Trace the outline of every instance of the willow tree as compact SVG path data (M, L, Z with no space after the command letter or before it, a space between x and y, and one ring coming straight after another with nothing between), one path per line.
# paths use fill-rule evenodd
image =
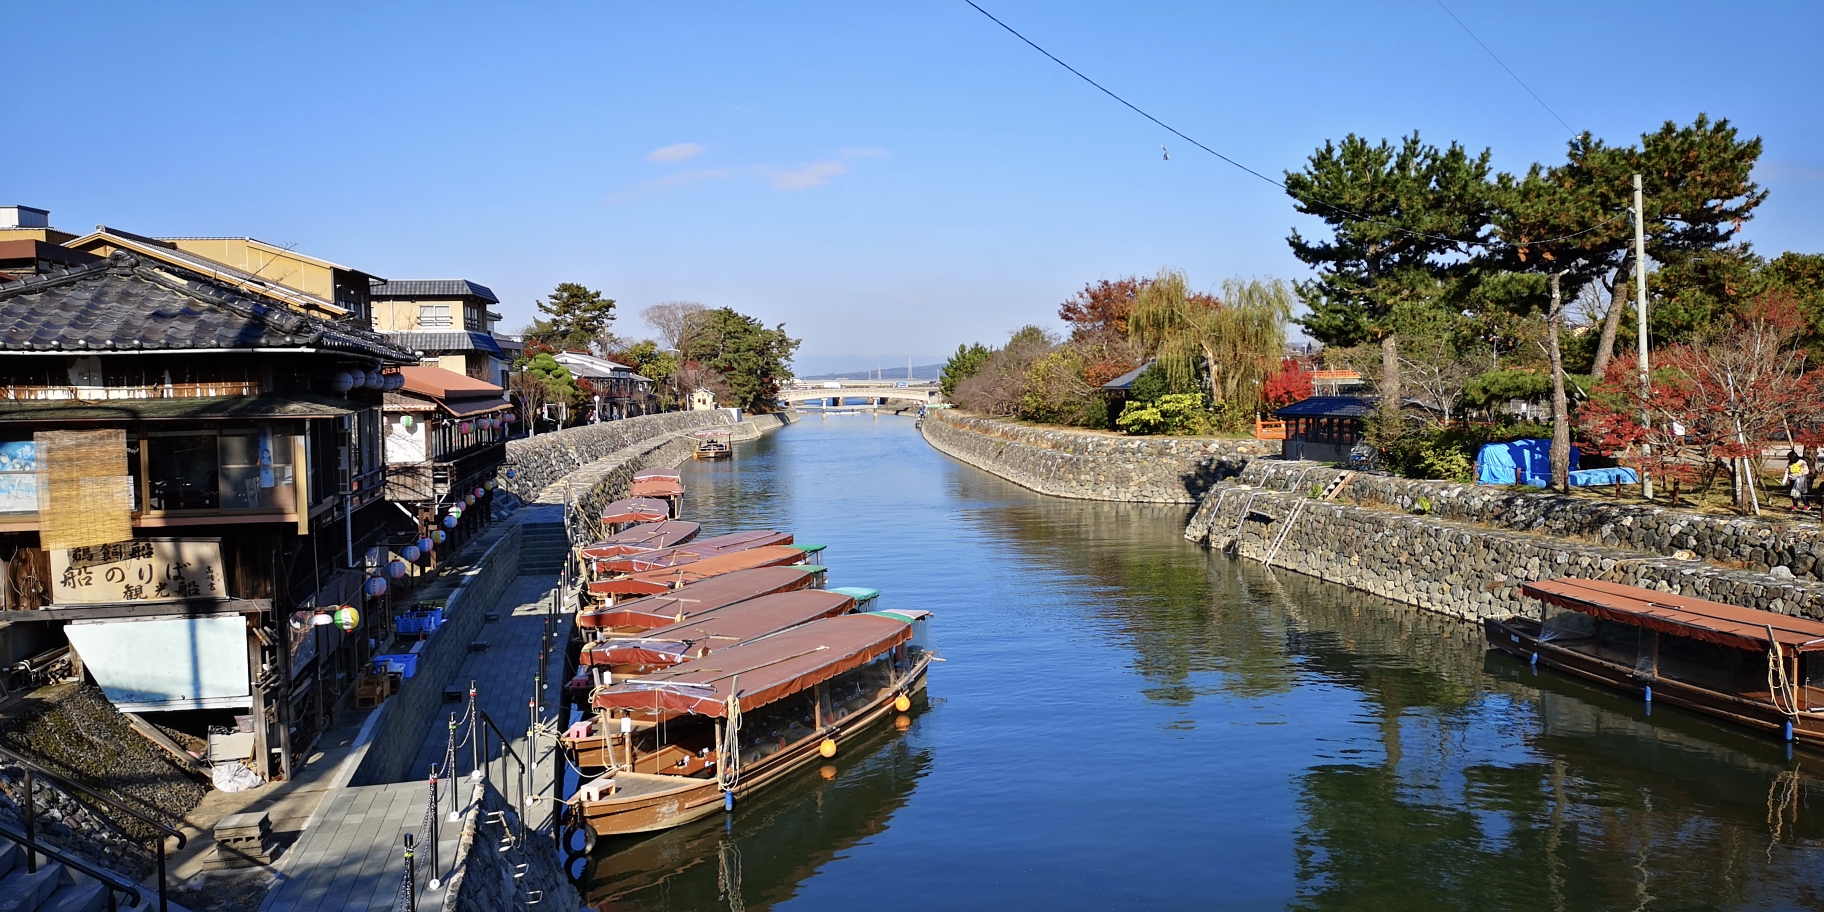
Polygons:
M1285 328L1292 314L1292 293L1282 280L1230 280L1224 283L1224 299L1190 291L1184 272L1166 269L1140 292L1129 320L1130 337L1151 352L1173 386L1188 385L1200 379L1206 382L1213 399L1233 415L1246 415L1258 409L1265 380L1277 370L1285 351Z

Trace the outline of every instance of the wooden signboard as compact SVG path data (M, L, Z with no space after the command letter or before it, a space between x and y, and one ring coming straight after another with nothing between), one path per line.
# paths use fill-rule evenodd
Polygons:
M58 605L172 601L194 599L227 599L219 540L139 539L117 543L50 551L53 603Z

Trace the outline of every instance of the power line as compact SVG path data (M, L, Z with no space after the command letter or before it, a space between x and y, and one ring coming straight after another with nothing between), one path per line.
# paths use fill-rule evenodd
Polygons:
M1282 182L1253 169L1219 152L1168 124L1109 89L1070 65L987 11L973 0L963 1L1021 41L1104 94L1156 125L1226 163L1283 191L1300 202L1328 210L1350 220L1380 225L1410 236L1462 245L1459 239L1413 231L1375 218L1321 201L1307 198L1294 193ZM1565 240L1593 232L1625 217L1624 213L1586 229L1557 237L1529 242L1536 245Z
M1518 84L1543 108L1567 130L1574 139L1579 134L1561 117L1497 55L1441 0L1434 0L1441 9L1493 59Z

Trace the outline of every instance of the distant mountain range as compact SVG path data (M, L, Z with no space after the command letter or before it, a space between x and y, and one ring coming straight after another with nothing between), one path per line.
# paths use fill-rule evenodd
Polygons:
M861 370L837 371L811 375L797 374L797 379L817 381L882 379L886 381L905 380L939 380L944 363L913 365L911 378L907 378L907 368L902 365L898 367L887 366L883 369L870 368Z

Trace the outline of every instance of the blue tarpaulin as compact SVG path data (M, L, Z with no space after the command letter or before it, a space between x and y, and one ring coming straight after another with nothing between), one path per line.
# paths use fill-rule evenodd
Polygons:
M1485 444L1478 453L1476 465L1476 480L1478 484L1525 484L1543 488L1549 483L1550 473L1549 453L1551 441L1543 439L1524 439L1509 442ZM1580 451L1573 445L1570 455L1570 468L1575 471L1579 463Z
M1592 469L1570 472L1569 477L1569 484L1574 487L1585 486L1610 485L1618 483L1629 484L1639 483L1637 474L1634 469L1623 467Z

